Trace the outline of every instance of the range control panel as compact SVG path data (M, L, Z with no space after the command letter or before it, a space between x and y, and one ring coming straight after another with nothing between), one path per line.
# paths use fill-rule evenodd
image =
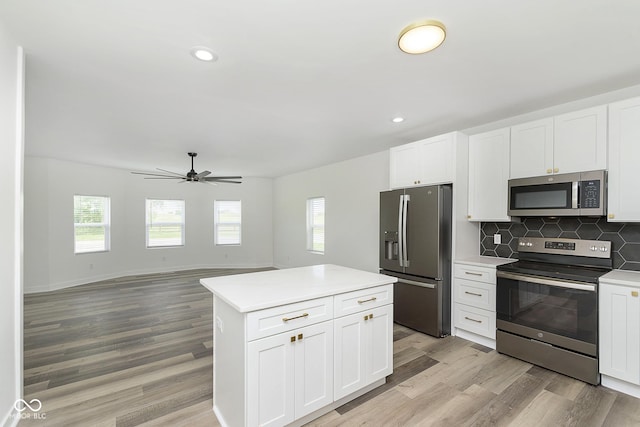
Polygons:
M586 240L574 239L522 237L518 239L518 251L523 252L570 255L599 258L611 258L611 241L605 241Z
M575 246L576 248L575 242L571 242L569 243L562 241L545 241L544 245L546 249L555 249L562 250L575 251Z

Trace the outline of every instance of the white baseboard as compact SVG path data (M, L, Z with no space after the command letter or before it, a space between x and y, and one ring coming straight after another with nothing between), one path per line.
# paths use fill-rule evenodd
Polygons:
M455 328L454 335L461 338L480 344L495 350L496 346L495 339L488 338L459 328Z
M247 264L239 265L223 264L205 265L199 264L197 265L142 269L126 271L101 275L97 275L69 281L53 283L46 285L24 285L24 293L28 294L53 291L96 282L130 276L167 273L192 270L197 269L213 269L217 268L224 269L231 269L236 268L240 269L251 268L269 268L273 265L259 264Z
M640 399L640 386L633 384L627 382L622 380L607 376L603 374L601 376L601 385L610 389L624 393L632 396Z

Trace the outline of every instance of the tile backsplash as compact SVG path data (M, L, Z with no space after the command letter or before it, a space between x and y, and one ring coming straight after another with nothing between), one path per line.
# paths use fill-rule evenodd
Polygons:
M613 266L617 269L640 271L640 223L608 223L606 217L563 217L561 218L523 218L523 222L487 222L481 224L480 255L510 258L518 258L517 247L517 241L519 237L553 237L595 240L606 240L612 242ZM494 244L494 234L500 234L502 243Z

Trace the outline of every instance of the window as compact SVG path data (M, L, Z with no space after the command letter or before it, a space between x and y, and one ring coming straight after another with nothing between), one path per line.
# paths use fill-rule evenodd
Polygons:
M324 253L325 246L324 242L325 230L325 200L323 196L319 198L312 198L307 200L307 249L310 251L320 253Z
M216 245L241 245L241 201L224 201L216 200L214 203L214 241Z
M110 197L74 195L74 249L75 253L84 253L109 251L110 247Z
M166 200L146 199L146 237L147 247L159 247L180 246L184 246L185 210L185 204L184 200Z

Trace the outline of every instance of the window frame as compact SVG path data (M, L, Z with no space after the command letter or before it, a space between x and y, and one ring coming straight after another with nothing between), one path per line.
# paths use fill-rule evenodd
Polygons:
M145 244L147 249L166 248L179 248L185 246L186 234L186 203L184 199L169 199L147 198L145 200ZM180 202L182 206L182 220L180 223L174 222L157 222L154 224L151 223L151 210L153 201L176 202ZM150 245L150 227L157 226L158 224L166 226L179 225L181 234L180 239L181 240L180 244L174 244L162 245L158 244L154 245Z
M214 246L242 246L242 200L230 200L226 199L224 200L214 200ZM237 203L240 213L239 218L239 222L220 222L219 220L220 212L219 207L225 203ZM237 242L227 243L220 243L220 232L218 228L222 226L237 226L238 228Z
M111 239L110 235L111 227L111 196L80 194L74 194L73 203L74 244L74 255L80 255L85 254L110 252L111 248ZM104 204L104 208L102 212L102 222L98 223L76 223L75 219L76 211L76 202L77 198L86 198L90 198L103 199ZM95 250L90 250L78 251L77 231L79 227L104 227L104 237L103 241L104 243L103 248Z
M316 254L325 254L326 246L326 229L325 225L326 221L326 199L323 195L319 197L312 197L307 199L306 211L307 223L307 251ZM314 207L316 202L322 200L322 224L316 224ZM313 236L316 236L315 230L322 230L322 242L316 242ZM315 243L321 244L322 250L315 247Z

